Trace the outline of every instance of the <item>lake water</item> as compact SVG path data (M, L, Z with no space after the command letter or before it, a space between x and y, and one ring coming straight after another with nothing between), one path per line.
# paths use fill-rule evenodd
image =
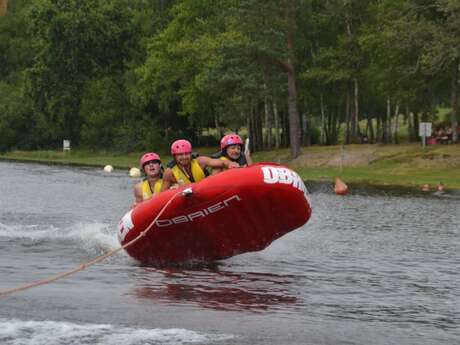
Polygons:
M83 271L54 283L0 298L0 345L116 344L129 345L154 344L243 344L251 345L294 344L460 344L460 195L450 192L440 195L409 192L354 190L346 197L334 196L330 185L312 187L313 216L307 225L284 236L263 251L241 255L208 265L170 268L144 267L121 253ZM0 291L69 270L105 252L117 248L116 225L132 203L132 186L136 181L128 177L127 170L109 174L97 169L0 162Z

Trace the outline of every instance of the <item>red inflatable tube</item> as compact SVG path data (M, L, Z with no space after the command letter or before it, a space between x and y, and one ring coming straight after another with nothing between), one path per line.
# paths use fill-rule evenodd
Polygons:
M127 253L140 262L161 264L185 262L191 260L209 261L223 259L242 253L262 250L279 237L305 224L311 216L311 206L306 187L300 177L293 171L283 166L271 163L260 163L244 168L232 169L179 189L166 191L151 199L140 204L124 216L119 223L118 234L119 241L123 245L138 237L144 229L148 229L145 236L126 249ZM189 193L182 193L175 198L156 222L152 223L162 208L177 192L188 189Z

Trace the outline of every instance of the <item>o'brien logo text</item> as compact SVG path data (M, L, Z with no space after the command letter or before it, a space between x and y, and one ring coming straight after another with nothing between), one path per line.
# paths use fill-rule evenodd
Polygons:
M308 191L302 180L297 173L291 170L286 168L269 166L263 166L262 169L265 183L270 184L278 183L291 185L304 193L305 197L309 202Z
M215 213L223 209L236 201L241 201L242 199L238 195L234 195L226 199L201 210L185 215L178 216L170 219L165 219L157 220L155 224L159 227L166 227L175 224L190 222L194 221L196 219L202 218L207 216L210 214Z

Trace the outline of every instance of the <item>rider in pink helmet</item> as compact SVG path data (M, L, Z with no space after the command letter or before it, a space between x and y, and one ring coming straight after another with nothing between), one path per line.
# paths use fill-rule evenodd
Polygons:
M243 141L239 135L235 134L228 134L223 137L220 142L220 147L223 152L228 146L233 145L240 145L242 149L243 145Z
M220 145L221 151L211 156L214 158L217 158L223 160L229 160L238 163L240 167L244 167L253 163L250 157L249 153L244 153L243 150L244 146L242 138L238 135L234 133L225 135L221 140ZM213 174L221 172L226 169L213 169Z
M145 173L145 178L140 182L135 185L134 190L135 202L133 207L142 202L151 198L155 195L161 193L162 181L162 173L163 169L161 163L161 159L159 155L153 152L150 152L143 154L139 161L140 168Z
M161 163L161 160L159 155L153 152L150 152L146 153L141 157L139 162L141 169L143 169L145 164L149 163L151 161L157 161Z
M184 139L179 139L181 140L176 140L171 146L171 153L172 155L192 153L192 145L189 141Z
M174 141L171 147L171 153L174 159L170 162L169 162L164 174L162 191L171 188L176 188L180 185L184 185L200 181L209 175L207 168L231 168L238 167L238 164L229 161L225 162L224 161L204 156L192 156L192 145L189 141L182 139Z

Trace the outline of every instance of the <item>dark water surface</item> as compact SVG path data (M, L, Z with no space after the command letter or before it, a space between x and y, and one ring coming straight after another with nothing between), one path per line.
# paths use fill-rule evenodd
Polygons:
M422 195L418 193L360 190L346 197L336 197L327 186L314 186L312 194L313 216L307 225L279 239L264 251L237 256L211 265L177 268L142 267L123 253L66 279L0 299L0 345L101 344L113 345L174 344L460 344L460 196L450 193L443 195ZM117 222L132 202L132 180L125 171L110 174L94 169L0 162L0 291L69 270L98 255L118 247L115 234Z

